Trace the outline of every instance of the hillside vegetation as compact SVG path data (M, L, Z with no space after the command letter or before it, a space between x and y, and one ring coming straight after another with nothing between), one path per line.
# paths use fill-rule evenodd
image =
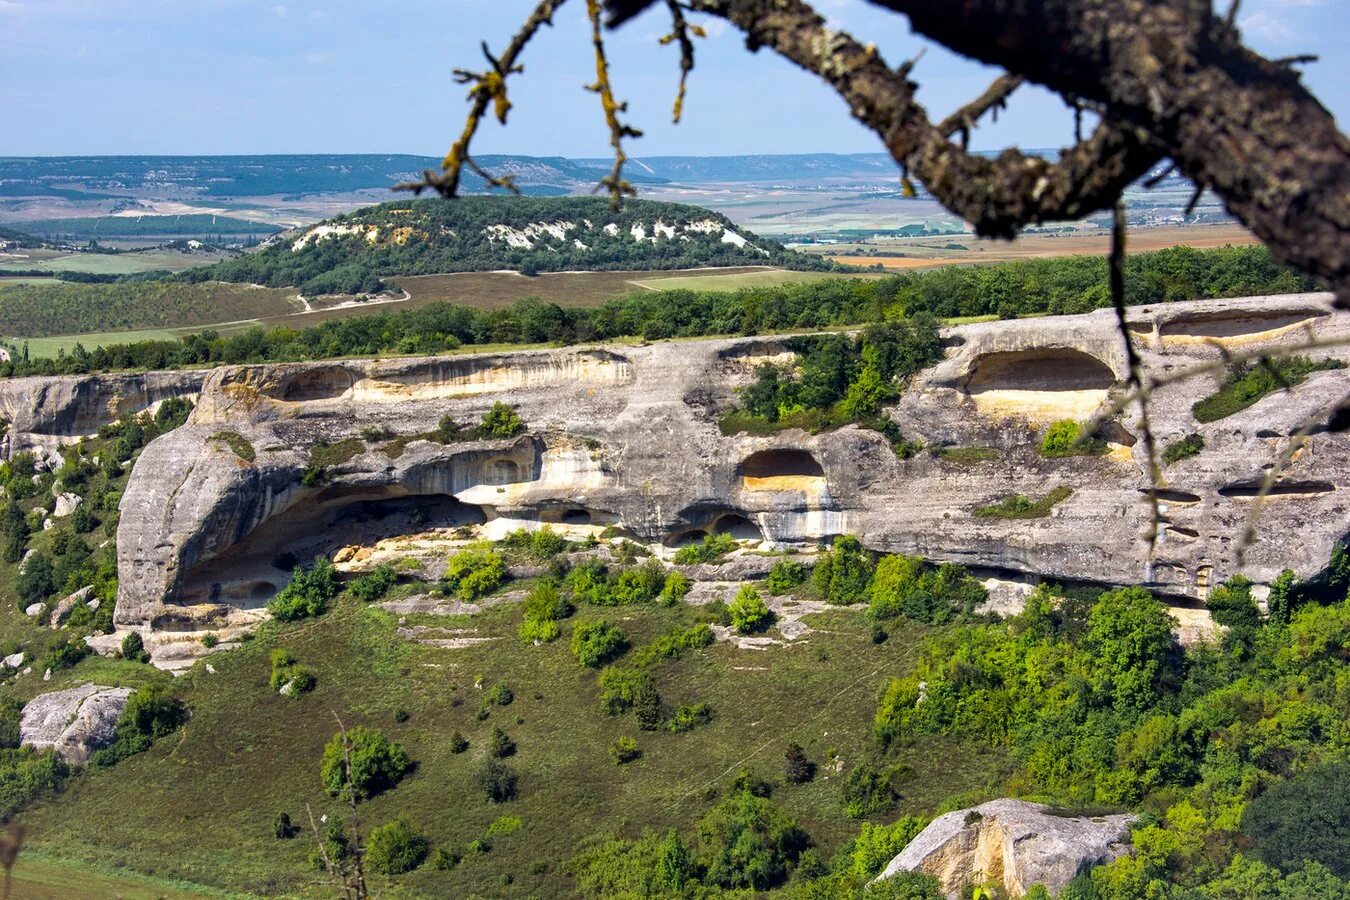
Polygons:
M653 270L711 266L768 265L804 269L829 269L829 263L789 251L739 228L718 213L683 204L630 200L615 212L603 198L516 198L472 197L449 202L434 199L380 204L331 219L277 241L265 250L178 276L191 281L215 280L299 287L306 294L375 292L382 289L381 277L510 269L526 273L577 270Z
M223 285L179 284L162 281L134 281L108 284L36 284L0 286L0 333L38 337L84 331L177 326L205 326L227 321L274 315L283 310L300 311L293 291L255 288L247 285Z
M941 317L1080 313L1109 305L1105 262L1088 256L952 269L880 278L843 278L748 288L733 292L681 290L636 292L587 309L529 299L491 310L441 303L332 320L304 328L255 328L227 337L210 330L175 341L153 340L104 346L54 359L30 359L20 350L13 361L0 363L0 376L67 373L228 363L302 360L356 355L438 353L468 345L549 343L564 344L639 336L649 340L848 326L913 317L921 312ZM1312 290L1311 281L1274 262L1264 247L1247 247L1205 251L1177 248L1130 258L1129 301L1137 304L1189 299ZM24 328L58 328L23 300L35 287L15 286L0 294L13 334L32 334ZM85 295L92 302L65 301L69 334L102 325L96 292ZM131 298L144 289L143 315L153 318L176 287L160 282L121 284ZM42 297L65 298L80 285L45 285Z

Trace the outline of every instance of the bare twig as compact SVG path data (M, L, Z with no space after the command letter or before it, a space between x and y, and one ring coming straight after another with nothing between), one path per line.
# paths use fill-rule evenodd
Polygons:
M992 109L996 110L1005 106L1008 99L1014 91L1024 83L1024 79L1019 76L1005 74L1000 76L978 97L965 105L941 121L936 130L945 137L949 137L960 128L972 128L981 117Z

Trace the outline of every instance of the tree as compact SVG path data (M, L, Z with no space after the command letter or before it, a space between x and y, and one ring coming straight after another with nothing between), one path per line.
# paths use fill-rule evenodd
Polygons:
M1350 878L1350 792L1346 789L1350 781L1350 762L1341 761L1311 769L1296 779L1276 784L1247 806L1242 816L1241 829L1253 842L1256 853L1262 861L1288 872L1300 868L1309 860L1325 865L1339 878Z
M772 620L772 614L757 591L748 584L741 587L729 606L729 610L733 627L741 634L748 634L761 631L768 627Z
M1145 589L1134 587L1103 593L1089 615L1087 632L1082 641L1092 665L1090 681L1094 691L1103 703L1111 703L1119 710L1137 712L1150 708L1168 687L1169 669L1167 661L1173 647L1172 634L1173 620L1159 601Z
M701 857L706 870L705 883L726 888L765 890L782 882L809 840L805 832L791 818L768 799L746 790L740 790L712 809L699 823L698 832Z

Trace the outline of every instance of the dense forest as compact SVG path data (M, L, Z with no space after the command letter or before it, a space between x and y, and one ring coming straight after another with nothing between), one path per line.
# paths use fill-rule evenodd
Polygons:
M1078 313L1109 305L1105 262L1089 256L975 267L954 267L875 280L837 279L718 292L677 290L635 293L593 308L567 308L535 299L522 300L504 309L486 310L441 303L410 310L355 316L300 329L259 327L227 337L209 330L174 341L148 341L76 351L53 358L31 358L21 346L13 348L12 361L0 363L0 377L328 358L344 356L438 353L468 345L548 343L563 344L638 336L649 340L847 326L910 318L922 312L941 317ZM1136 304L1203 298L1314 290L1312 280L1274 262L1264 247L1249 247L1199 251L1182 247L1131 257L1127 277L1128 302ZM13 288L0 295L0 318L23 315L22 294ZM93 303L83 306L91 327L105 321ZM44 286L53 293L84 286Z
M578 270L651 270L716 266L771 265L796 269L830 269L830 263L791 251L739 228L719 214L695 206L631 199L617 212L602 198L520 198L470 197L451 202L424 200L380 204L331 219L251 255L182 273L178 279L190 281L215 280L298 287L306 294L369 293L383 289L382 276L504 270L531 273ZM739 234L744 240L724 240L724 234Z

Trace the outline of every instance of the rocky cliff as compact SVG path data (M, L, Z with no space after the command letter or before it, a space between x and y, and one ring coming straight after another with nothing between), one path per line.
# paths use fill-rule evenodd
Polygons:
M1350 436L1312 433L1260 511L1253 540L1239 563L1239 536L1253 509L1256 486L1291 444L1307 416L1346 395L1347 371L1317 372L1291 391L1267 397L1241 413L1204 426L1193 419L1190 405L1219 386L1223 367L1188 381L1165 381L1191 366L1223 360L1222 354L1289 345L1311 328L1324 337L1350 337L1350 316L1332 313L1326 295L1298 295L1132 308L1129 325L1148 377L1163 380L1149 408L1160 445L1194 432L1204 436L1204 452L1166 467L1159 505L1164 525L1154 552L1145 538L1153 515L1138 407L1128 406L1109 429L1109 453L1048 460L1038 450L1047 422L1087 418L1115 403L1127 374L1126 352L1111 311L949 328L946 359L920 376L890 413L910 440L980 451L897 457L881 434L852 426L823 434L722 435L716 421L759 362L791 355L773 338L728 339L419 359L355 360L219 368L207 374L189 424L152 442L139 460L123 497L117 545L121 578L115 621L123 628L186 632L248 626L288 577L286 560L370 543L414 527L470 526L490 535L523 526L615 527L639 540L667 548L715 530L776 544L809 546L834 534L853 533L878 550L914 553L1019 577L1148 584L1182 602L1202 602L1210 583L1239 571L1264 585L1287 566L1306 577L1323 566L1335 541L1350 531ZM425 437L445 414L471 422L502 398L517 406L531 433L514 440L442 444ZM1042 519L976 517L975 510L1015 493L1038 498L1057 488L1073 490ZM65 413L72 403L42 404L44 418L29 412L32 432L80 431L114 404L104 399L74 405L94 413ZM140 384L192 386L192 375L150 373ZM114 378L91 396L125 396L130 390ZM300 479L316 460L326 460L321 478ZM1321 351L1350 358L1343 347Z

